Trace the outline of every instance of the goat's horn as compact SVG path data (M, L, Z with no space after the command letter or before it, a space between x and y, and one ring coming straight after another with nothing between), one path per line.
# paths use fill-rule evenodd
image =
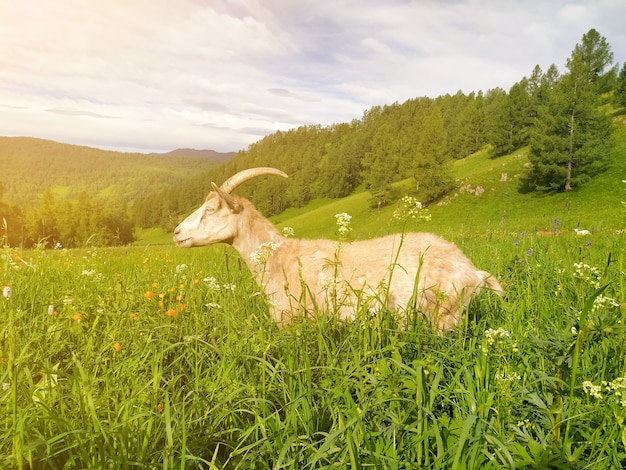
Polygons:
M271 174L288 178L288 175L277 169L269 167L258 167L244 170L237 173L226 180L219 188L224 193L228 194L243 183L257 176L267 174Z

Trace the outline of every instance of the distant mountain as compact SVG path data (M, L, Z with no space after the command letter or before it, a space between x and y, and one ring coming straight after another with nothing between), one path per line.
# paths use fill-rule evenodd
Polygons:
M212 150L207 149L203 149L179 148L166 153L160 153L156 155L171 156L189 157L200 158L206 158L216 162L222 163L227 161L233 158L236 154L236 152L219 152Z
M165 154L123 153L29 137L0 137L0 198L18 205L34 203L47 188L52 188L56 196L73 198L81 189L87 189L94 195L109 197L114 195L130 202L138 198L144 198L153 191L161 191L174 185L180 185L189 179L205 173L235 153L225 154L208 150L176 150Z

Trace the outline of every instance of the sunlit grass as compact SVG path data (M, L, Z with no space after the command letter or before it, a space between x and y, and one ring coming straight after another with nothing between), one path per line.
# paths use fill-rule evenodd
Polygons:
M0 260L0 286L10 286L10 296L0 298L0 468L368 468L620 468L626 461L626 407L620 389L607 386L625 376L626 235L606 230L584 240L569 233L549 237L500 231L458 237L457 243L477 265L499 276L507 292L504 300L486 292L474 301L458 330L439 337L417 318L414 330L400 330L391 314L360 312L356 321L343 324L329 317L305 320L280 331L267 316L265 303L244 264L232 250L219 247L183 251L172 247L28 251L5 249Z

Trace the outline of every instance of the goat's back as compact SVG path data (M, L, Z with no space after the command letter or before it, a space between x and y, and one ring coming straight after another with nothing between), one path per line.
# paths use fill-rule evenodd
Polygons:
M334 298L343 300L339 313L343 317L353 317L355 313L355 296L370 297L375 305L383 303L390 308L404 310L411 302L431 319L435 328L448 328L458 322L458 311L466 305L471 295L485 286L500 292L502 287L488 272L478 270L456 245L436 235L429 233L408 233L403 235L396 234L369 240L341 243L328 240L312 240L288 239L274 255L271 262L282 271L273 288L274 292L289 292L288 308L279 300L277 307L292 310L294 300L309 296L306 307L328 305L328 296L331 289Z

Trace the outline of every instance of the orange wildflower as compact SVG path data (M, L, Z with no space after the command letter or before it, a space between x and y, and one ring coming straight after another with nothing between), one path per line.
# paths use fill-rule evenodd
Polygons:
M171 309L171 308L167 310L166 314L171 317L172 317L176 316L177 312L173 309Z
M136 320L138 319L138 315L136 313L132 313L131 312L130 317L132 320Z
M82 315L79 313L76 314L72 316L72 320L77 321L75 322L80 322L82 319Z
M163 403L158 403L156 407L156 409L158 412L162 412L164 408L164 407Z
M186 305L182 303L180 303L179 306L179 311L181 311L181 312L185 310L186 309Z
M113 346L114 351L117 353L121 351L122 347L120 343L118 342L116 342Z
M154 292L150 291L146 291L144 295L145 298L149 300L150 299L154 296Z

